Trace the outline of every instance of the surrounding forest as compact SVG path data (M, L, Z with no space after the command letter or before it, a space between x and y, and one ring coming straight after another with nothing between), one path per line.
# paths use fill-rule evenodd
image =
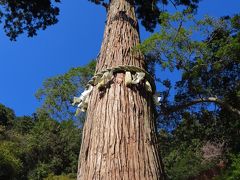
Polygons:
M136 47L132 51L140 51L145 55L148 71L154 77L161 100L160 104L156 107L156 122L158 141L153 143L159 144L161 154L167 179L191 179L210 178L232 180L240 179L240 14L236 14L217 18L207 16L202 19L196 19L193 9L197 9L196 1L183 11L171 14L167 12L157 13L158 17L149 24L148 17L141 15L141 6L138 12L143 24L151 31L158 23L161 29ZM85 117L85 113L75 116L76 109L72 106L73 97L81 94L87 82L94 74L97 60L91 60L86 66L73 68L64 74L49 78L44 81L41 89L36 92L36 97L41 103L41 107L31 116L17 117L13 110L0 103L0 179L4 180L13 179L29 179L34 180L51 179L76 179L79 151L81 144L82 129ZM34 29L31 24L25 27L10 26L11 16L7 16L6 34L13 40L26 29L29 36L35 35L37 29L45 29L48 24L41 23ZM174 75L180 76L176 82L170 79L162 79L161 74L170 71ZM54 12L51 20L47 21L50 25L56 23L55 17L58 13L58 9L49 9L49 13ZM95 1L101 4L104 5L104 1Z

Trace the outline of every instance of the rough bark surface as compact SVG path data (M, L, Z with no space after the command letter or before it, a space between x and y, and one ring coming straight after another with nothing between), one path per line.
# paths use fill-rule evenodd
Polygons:
M139 180L143 179L150 180L164 179L163 172L159 155L159 151L156 145L155 127L153 113L152 95L146 92L141 85L129 88L124 85L124 73L118 73L106 89L102 94L95 86L91 95L87 113L87 117L85 123L83 131L83 136L79 159L78 174L78 180L91 180L95 179L112 180L116 179L131 180ZM144 57L138 52L133 53L132 48L136 46L139 42L139 36L137 20L135 16L134 8L129 0L112 0L109 7L108 12L105 32L100 54L97 65L96 72L100 72L101 70L119 65L132 65L144 68Z

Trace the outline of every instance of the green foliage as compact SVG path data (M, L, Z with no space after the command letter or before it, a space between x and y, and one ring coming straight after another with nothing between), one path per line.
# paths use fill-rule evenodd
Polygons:
M153 56L151 57L164 68L162 69L169 68L170 70L179 69L189 72L193 67L195 72L211 64L212 64L219 68L226 64L220 63L224 60L227 64L235 62L233 61L239 62L238 58L239 52L239 43L238 39L239 29L235 28L238 16L236 14L231 20L220 18L222 19L215 19L207 16L202 20L196 20L192 14L178 12L172 15L166 12L161 14L160 18L162 22L161 27L161 31L153 35L142 43L140 47L139 47L142 52L148 56ZM167 63L167 67L163 65ZM230 57L226 55L231 55Z
M204 164L202 164L202 160L201 158L195 151L188 147L185 147L185 149L181 151L180 151L176 149L171 151L164 159L165 168L167 175L169 179L186 179L195 175L196 175L202 171L206 168L207 170L207 166Z
M76 178L76 174L61 175L57 176L53 174L51 174L46 178L43 179L46 180L75 180Z
M95 61L91 61L90 63L83 67L73 68L71 69L66 73L65 74L50 78L44 81L43 86L42 88L37 91L36 96L38 100L42 100L43 101L41 109L46 112L50 114L54 119L61 120L74 119L75 109L71 107L73 106L71 104L73 100L73 97L79 95L83 91L84 87L88 81L93 76L95 69L96 63Z
M34 170L30 171L29 176L28 174L28 179L31 180L39 180L44 179L42 178L49 176L47 175L51 173L50 167L51 168L49 164L39 163L38 163Z
M17 145L15 143L7 141L0 141L0 179L12 179L18 175L20 174L21 168L23 168L23 165L19 157L19 154Z
M207 131L200 132L205 129L199 125L192 119L185 119L182 123L177 126L171 133L161 130L159 134L159 141L163 160L166 173L168 179L187 179L191 177L197 176L199 174L203 171L208 169L214 165L218 161L217 157L214 161L208 161L204 159L203 154L202 148L204 144L205 137L201 135Z
M59 10L60 9L55 6L55 2L59 3L61 1L59 0L40 0L42 1L31 0L25 1L27 0L17 0L19 1L11 0L2 0L4 1L0 1L0 24L3 23L3 27L7 36L12 40L16 40L16 37L20 34L27 32L28 36L31 37L35 35L37 30L41 29L45 30L48 26L55 24L58 22L57 17L59 14Z
M240 154L235 154L237 155L232 155L230 159L231 160L231 164L229 168L227 168L227 170L220 176L215 179L218 180L235 180L240 178Z
M58 175L63 174L77 173L78 156L81 140L81 130L76 125L73 120L68 120L60 122L50 118L48 114L41 111L41 113L35 114L34 117L26 116L12 118L12 126L5 128L5 126L1 126L0 133L0 179L27 179L40 180L47 177L50 174ZM13 114L14 114L13 110L9 109Z
M47 175L51 172L55 174L60 174L65 172L67 173L71 172L75 172L77 168L77 164L78 154L80 147L80 130L75 126L73 121L70 120L59 123L46 116L45 118L41 117L36 121L35 125L27 136L27 147L28 157L27 157L30 161L26 163L31 164L37 162L37 166L33 170L32 174L43 173L43 176ZM44 172L46 168L49 172Z
M22 135L28 134L31 129L33 128L34 124L34 119L32 117L28 116L23 116L21 117L16 117L13 123L14 125L14 127L13 127L15 131Z
M8 108L2 104L0 104L0 126L5 126L6 128L10 126L12 126L13 121L15 117L15 114L14 114L13 110L9 109L11 108Z
M232 163L230 169L231 169L227 176L226 180L232 180L239 179L240 177L240 156L239 154L234 156L233 156L231 160L232 160Z

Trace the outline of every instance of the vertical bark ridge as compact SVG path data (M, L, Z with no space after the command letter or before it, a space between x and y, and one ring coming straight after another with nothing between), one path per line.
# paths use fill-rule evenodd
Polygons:
M112 81L106 89L105 93L101 93L95 86L90 97L86 120L84 125L82 143L79 159L78 174L78 180L143 180L153 180L164 179L161 163L157 146L155 145L156 140L152 101L151 95L144 90L143 85L135 86L131 88L126 87L124 83L124 73L117 73ZM99 72L106 68L110 68L120 65L133 65L144 69L144 56L138 52L133 53L132 48L136 46L140 41L139 36L137 20L135 14L133 5L128 0L112 0L108 12L104 37L99 58L97 63L96 72Z

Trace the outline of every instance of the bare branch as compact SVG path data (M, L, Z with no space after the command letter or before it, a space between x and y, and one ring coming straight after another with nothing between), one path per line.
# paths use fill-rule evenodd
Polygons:
M229 104L215 97L210 97L206 98L203 98L197 99L187 103L180 105L171 107L168 109L167 110L165 114L168 114L182 110L194 105L201 103L205 103L206 102L210 103L214 103L234 113L239 115L240 117L240 110L235 108Z
M177 5L171 0L170 1L172 5L173 5L176 10L177 10Z

